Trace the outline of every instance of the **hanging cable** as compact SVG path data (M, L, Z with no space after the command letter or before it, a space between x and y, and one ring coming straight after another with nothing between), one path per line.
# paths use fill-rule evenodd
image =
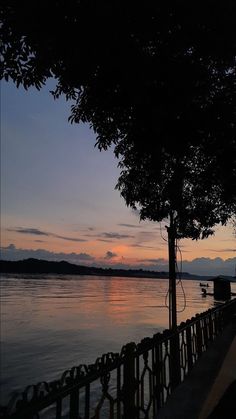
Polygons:
M182 309L181 310L177 310L177 313L180 313L184 311L186 307L186 295L182 281L182 276L181 278L182 272L182 253L180 247L179 247L177 239L176 240L176 259L175 263L177 276L178 276L178 280L177 285L180 284L182 291L184 300L184 304ZM168 299L169 293L169 286L165 296L165 303L164 307L168 308L169 309ZM166 242L168 242L168 240L164 238L164 237L162 233L162 227L160 222L160 234L162 239ZM179 269L177 261L177 251L179 252L180 256L180 271Z
M162 239L166 242L167 242L169 241L165 238L164 237L162 233L162 229L161 222L159 223L160 227L160 234Z
M165 307L169 309L169 304L167 303L168 299L167 301L169 294L169 286L165 297L165 303L164 307Z
M167 308L168 310L169 308L169 304L167 303L168 299L169 291L169 286L165 296L165 302L163 307ZM160 229L160 234L162 239L166 242L168 242L168 240L163 236L162 231L162 227L161 222L159 223Z
M182 279L182 253L180 247L179 247L177 239L176 240L176 255L178 250L179 254L180 254L180 271L179 269L177 261L177 256L176 259L176 270L178 277L179 275L179 281L178 279L177 285L180 284L182 291L184 300L184 304L182 309L181 310L177 310L177 313L180 313L184 311L186 307L187 303L186 302L186 294L183 286Z

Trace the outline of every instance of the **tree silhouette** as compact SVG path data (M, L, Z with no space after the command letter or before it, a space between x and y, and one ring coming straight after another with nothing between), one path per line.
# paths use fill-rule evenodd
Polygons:
M224 225L236 215L236 194L235 171L228 173L227 169L223 172L218 162L218 158L226 165L228 161L223 159L226 151L222 146L221 155L217 156L216 151L208 153L206 147L197 145L189 147L177 157L172 154L163 153L157 164L155 152L151 153L146 152L139 153L135 151L135 147L126 149L120 162L121 173L117 186L128 205L139 210L141 219L149 219L155 221L161 221L169 218L168 236L169 248L169 262L170 284L169 300L170 312L170 325L175 326L177 322L176 311L176 295L175 286L176 274L175 270L177 239L186 238L198 239L207 237L214 232L214 226L220 223ZM232 160L231 170L235 163L235 154L228 157Z
M3 0L1 6L1 49L3 60L0 73L2 78L11 79L19 86L41 88L48 78L53 77L57 80L54 97L62 95L73 101L70 118L71 122L88 122L93 128L97 136L97 146L103 150L114 144L114 152L120 160L121 174L117 185L128 205L139 208L141 217L158 221L170 217L170 241L173 245L169 257L174 258L174 237L204 238L212 233L215 225L219 223L226 224L236 213L236 132L235 128L236 104L236 71L235 67L236 47L236 1L218 2L207 0L193 4L187 0L135 2L131 1L87 0L56 0L36 2ZM173 262L171 270L174 282L175 276Z

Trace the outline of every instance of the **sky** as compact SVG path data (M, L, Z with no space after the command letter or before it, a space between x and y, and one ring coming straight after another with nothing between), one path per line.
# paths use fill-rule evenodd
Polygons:
M40 92L33 88L26 91L22 88L17 89L12 83L2 82L1 89L1 259L18 260L32 257L50 260L66 260L72 263L91 266L148 269L162 271L168 270L168 252L165 222L157 223L146 221L140 222L138 213L127 207L119 192L115 188L119 175L118 161L113 154L112 149L100 152L95 146L96 140L94 132L85 124L69 124L70 104L63 97L55 101L50 93L55 83L51 80ZM236 236L232 226L223 227L217 226L214 236L200 241L180 240L178 256L179 268L186 272L203 275L235 275L236 259Z

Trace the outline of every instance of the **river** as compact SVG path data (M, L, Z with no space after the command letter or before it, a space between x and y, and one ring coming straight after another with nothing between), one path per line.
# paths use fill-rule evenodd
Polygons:
M168 302L168 281L164 279L104 277L58 275L34 276L9 276L1 276L1 403L5 403L9 397L16 391L23 390L26 385L33 384L43 380L49 381L59 378L65 369L84 363L94 362L98 356L110 351L119 351L123 345L131 341L138 343L143 337L152 335L163 330L168 327L168 310L166 306ZM215 302L212 296L202 297L199 282L195 280L185 280L177 285L178 315L178 322L183 321L214 306ZM232 291L236 292L236 284L231 284ZM212 292L212 285L210 281L208 290ZM184 293L186 298L186 308L185 303Z

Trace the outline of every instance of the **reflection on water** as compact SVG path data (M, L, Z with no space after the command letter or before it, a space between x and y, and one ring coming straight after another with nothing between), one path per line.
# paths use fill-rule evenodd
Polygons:
M10 392L21 389L28 384L44 380L52 380L58 378L64 370L78 364L94 362L97 356L109 351L119 351L122 345L130 341L139 342L143 337L151 335L168 327L168 310L165 305L168 300L167 296L168 284L167 280L135 278L57 276L39 277L2 277L1 282L1 384L2 388L1 395L2 401L6 400ZM180 286L177 287L178 301L178 323L196 314L206 310L214 305L213 297L202 298L201 291L198 281L183 281L187 302L187 308L183 311L184 303L183 293ZM234 289L236 284L232 284L232 292Z

